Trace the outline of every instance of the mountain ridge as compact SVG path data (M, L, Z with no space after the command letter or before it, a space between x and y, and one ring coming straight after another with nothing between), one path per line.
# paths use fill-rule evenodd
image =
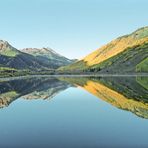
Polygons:
M71 60L57 53L53 50L48 48L43 48L40 50L36 50L37 53L38 51L39 56L35 56L31 54L23 52L10 45L7 41L1 40L0 41L0 68L1 72L7 70L8 73L15 70L15 71L19 70L36 71L42 70L46 70L48 71L53 69L53 70L60 67L60 66L64 66L69 64L73 62L73 60ZM44 50L44 56L42 55L43 53ZM48 54L50 53L51 55ZM35 47L34 49L36 49Z
M47 48L43 47L44 48L26 48L21 50L22 52L35 56L38 60L43 62L45 64L51 65L51 64L56 66L53 66L53 68L58 68L58 67L67 65L73 63L73 60L71 60L61 55L52 49L51 48Z
M70 65L63 67L59 68L59 71L63 72L70 71L70 72L77 71L78 73L81 72L94 72L96 71L91 69L97 65L102 65L103 63L104 62L115 57L116 56L118 56L123 52L129 49L134 48L138 46L140 47L141 46L148 43L148 26L137 29L136 31L135 31L127 35L121 36L98 49L88 55L82 59ZM146 54L148 53L146 52L148 49L145 50ZM112 66L112 65L113 64L109 65ZM91 70L89 71L90 68ZM98 69L97 72L99 71ZM122 60L121 58L120 60ZM142 60L144 60L143 58ZM122 69L121 71L123 71ZM133 72L135 72L134 70ZM148 55L147 56L148 58Z

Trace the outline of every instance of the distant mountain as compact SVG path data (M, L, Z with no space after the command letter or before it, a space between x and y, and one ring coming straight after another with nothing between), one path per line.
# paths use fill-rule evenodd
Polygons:
M112 73L117 73L144 72L148 72L148 66L146 66L148 62L148 27L143 27L128 35L127 35L120 37L95 51L84 58L70 65L63 67L59 68L60 71L83 72Z
M4 73L9 73L13 71L19 70L34 71L40 71L45 70L50 71L48 70L53 70L60 67L60 66L64 66L70 64L74 62L74 60L70 60L67 58L60 55L52 50L48 48L37 49L35 48L27 48L22 51L18 50L12 46L6 41L0 40L0 67L1 75L3 72L5 76L6 74Z
M35 48L26 48L22 50L22 52L32 55L38 60L48 67L55 69L60 67L63 66L71 64L76 60L71 60L57 53L53 50L49 48L43 48L39 49Z
M35 57L28 54L22 52L11 46L8 42L0 40L0 67L7 67L17 69L23 70L24 69L29 69L33 70L38 69L45 69L46 67L45 65L35 58Z

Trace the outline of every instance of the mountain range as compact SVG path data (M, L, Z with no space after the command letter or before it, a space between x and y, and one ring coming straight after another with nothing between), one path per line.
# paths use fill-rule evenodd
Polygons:
M19 50L10 45L7 41L0 40L0 70L3 71L23 71L21 70L28 71L37 71L54 70L62 66L64 66L72 63L76 60L71 60L57 53L53 50L49 48L44 48L40 49L34 48L28 48L21 50Z
M88 55L80 60L72 60L65 57L57 53L53 50L49 48L40 48L42 49L34 48L27 48L19 50L10 45L7 41L0 40L0 76L11 76L31 74L85 74L83 73L90 74L123 74L148 73L148 26L139 29L130 34L119 37Z
M57 53L53 50L50 48L40 48L42 49L34 48L26 48L22 50L21 51L23 52L33 56L37 58L36 59L42 63L47 67L54 69L56 69L62 66L68 65L74 62L75 62L75 60L71 60Z

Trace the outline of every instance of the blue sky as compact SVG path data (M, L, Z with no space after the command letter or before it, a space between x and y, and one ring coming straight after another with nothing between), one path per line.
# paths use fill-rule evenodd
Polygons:
M7 40L14 46L19 49L29 47L35 47L39 48L44 47L50 47L61 54L70 58L80 58L84 56L117 37L131 32L135 30L140 27L147 26L148 24L148 0L83 0L2 0L0 6L0 39Z

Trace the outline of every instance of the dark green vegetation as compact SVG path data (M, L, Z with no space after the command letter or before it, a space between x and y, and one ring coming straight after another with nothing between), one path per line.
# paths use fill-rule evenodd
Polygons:
M21 70L7 67L1 67L0 70L0 77L15 77L19 76L34 75L54 75L56 73L55 70L50 69L46 69L42 70L42 69L33 70L25 69Z

